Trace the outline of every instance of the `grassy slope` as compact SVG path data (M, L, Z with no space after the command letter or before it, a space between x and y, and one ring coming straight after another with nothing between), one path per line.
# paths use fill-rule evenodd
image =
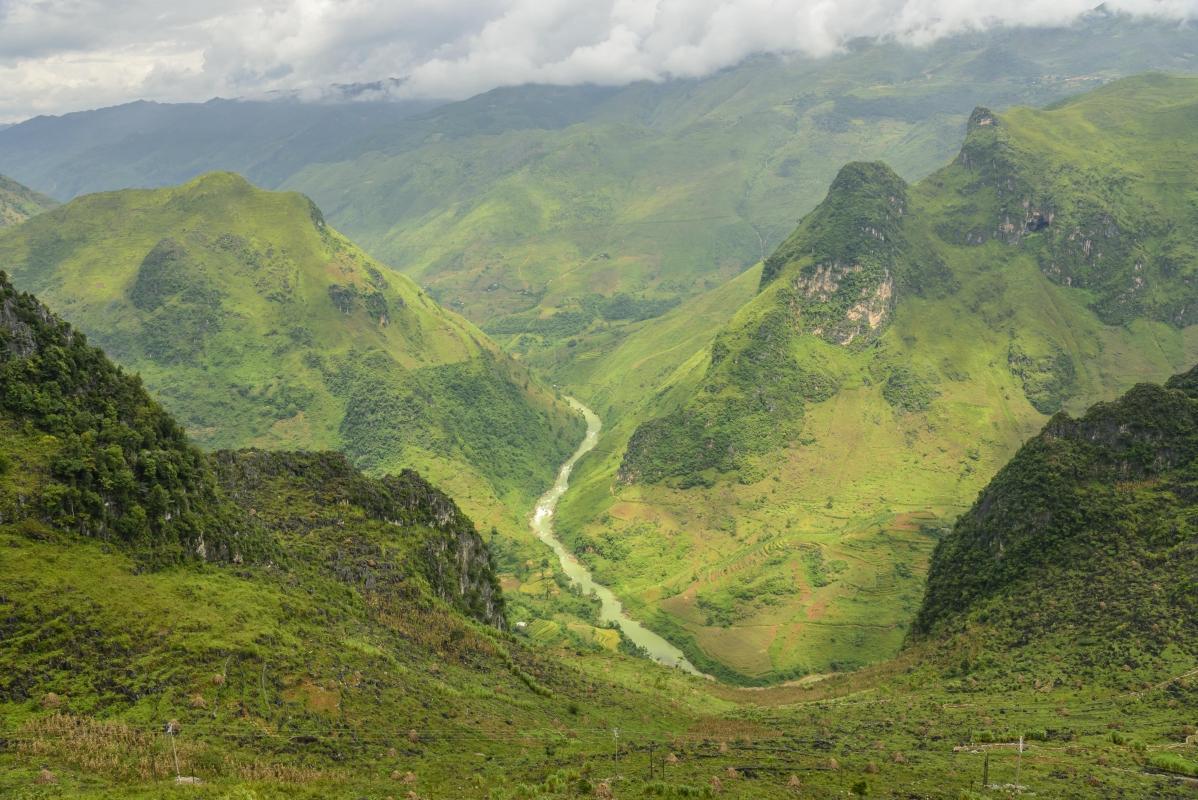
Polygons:
M633 605L682 639L692 637L692 649L745 677L764 676L877 661L897 651L919 601L923 573L937 536L1046 417L1034 406L1051 407L1053 354L1065 352L1074 368L1073 383L1056 398L1072 410L1118 393L1139 380L1158 380L1198 358L1198 333L1162 322L1136 318L1118 326L1104 324L1090 307L1122 290L1068 288L1046 276L1040 265L1055 236L1069 240L1064 224L1011 245L990 238L981 246L950 245L934 237L939 221L959 222L962 204L981 215L998 212L1006 200L975 184L978 176L958 163L921 183L911 191L910 236L932 244L959 286L945 297L901 295L890 326L870 346L845 348L814 336L796 336L787 345L795 363L822 369L840 384L834 398L805 405L802 432L792 445L742 457L733 475L706 470L685 481L627 485L614 481L635 422L661 415L695 397L710 360L708 350L688 351L644 405L608 406L617 416L598 457L582 463L577 480L580 491L564 498L561 528ZM1193 81L1151 77L1122 83L1047 112L1020 110L1000 118L1010 139L1038 154L1034 166L1056 198L1076 189L1075 177L1116 176L1134 208L1148 191L1160 216L1184 230L1189 223L1191 183L1170 167L1193 145L1176 120L1193 113ZM781 279L739 311L722 336L738 353L776 306ZM926 410L908 410L887 402L884 388L897 369L906 371L934 393ZM1162 276L1157 263L1145 262L1156 283L1149 291L1167 295L1168 280L1185 287L1185 273ZM690 335L700 336L703 318L682 308L673 319L695 319ZM635 364L636 339L612 357ZM1013 352L1029 356L1034 370L1012 363ZM639 336L652 341L652 324ZM1174 180L1158 181L1164 169ZM593 393L604 404L604 388Z
M1112 671L1115 686L1040 683L1038 673L1015 674L1000 692L932 659L909 657L853 678L754 692L717 687L620 656L531 649L438 609L387 614L363 591L296 564L284 569L181 567L145 573L118 552L51 532L0 526L5 617L20 630L4 638L0 655L25 669L38 652L49 666L19 694L0 701L0 791L13 798L150 798L174 791L171 744L161 731L165 720L177 720L180 769L205 781L187 792L200 798L343 798L397 796L564 800L593 797L596 784L610 780L619 797L703 797L718 777L721 798L792 798L791 773L811 796L838 796L864 781L872 792L900 791L935 800L958 800L982 775L983 750L959 745L1032 736L1020 767L1020 781L1044 796L1075 798L1125 796L1187 797L1192 790L1148 768L1146 760L1168 754L1192 763L1192 747L1180 746L1198 710L1198 684L1191 678L1144 690L1170 674ZM1015 756L1009 749L991 752L990 776L997 783L1014 782ZM658 778L648 780L647 743L655 743ZM612 728L621 730L622 755L613 761ZM660 758L668 751L678 755L662 780ZM42 769L50 770L57 783L37 784Z
M379 473L413 465L455 493L482 523L523 534L521 516L575 442L579 420L466 320L441 308L407 279L381 267L323 222L318 210L302 195L263 192L233 174L217 173L171 189L130 191L85 196L0 237L0 255L21 287L35 290L128 367L136 370L205 447L249 446L346 450L360 465Z
M57 205L56 201L0 174L0 227L12 225L22 222L33 216Z

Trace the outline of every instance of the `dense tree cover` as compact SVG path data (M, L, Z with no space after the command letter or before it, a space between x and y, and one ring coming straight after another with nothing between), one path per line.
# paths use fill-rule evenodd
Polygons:
M378 478L364 476L339 452L220 451L212 456L218 479L227 495L264 525L279 541L313 566L323 567L345 583L388 596L390 601L425 602L433 595L481 622L505 628L504 599L496 577L494 559L473 524L452 499L411 470ZM423 578L429 592L408 579L415 574Z
M203 455L189 443L181 427L144 391L140 379L123 371L31 295L15 291L5 274L0 272L0 411L13 426L45 435L50 456L45 484L33 504L34 512L49 521L84 534L174 553L194 552L207 557L232 558L258 548L255 535L241 533L251 529L220 496Z
M1126 654L1129 641L1149 655L1159 655L1168 647L1193 654L1198 646L1198 367L1161 385L1140 384L1114 402L1097 404L1077 419L1060 412L998 474L934 552L925 600L913 627L917 638L948 634L979 624L1000 642L1022 645L1064 636L1075 646L1065 650L1066 659L1091 663L1089 650Z

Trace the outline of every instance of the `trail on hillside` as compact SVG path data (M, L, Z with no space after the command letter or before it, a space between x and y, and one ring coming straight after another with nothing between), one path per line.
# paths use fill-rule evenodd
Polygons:
M614 622L626 638L646 651L653 660L668 666L676 667L693 674L701 674L678 648L631 617L624 610L622 604L610 589L598 583L587 568L578 559L556 536L553 526L553 519L558 503L568 488L570 475L575 464L597 444L601 427L601 420L592 410L573 398L566 398L567 402L583 414L588 425L584 438L572 456L561 466L554 484L537 502L530 524L535 535L554 550L563 570L584 593L596 595L601 601L600 619L605 622Z

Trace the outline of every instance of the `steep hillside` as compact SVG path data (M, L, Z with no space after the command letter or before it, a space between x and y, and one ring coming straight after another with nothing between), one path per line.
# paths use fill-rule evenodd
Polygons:
M932 634L893 663L852 675L752 691L738 690L596 648L532 646L508 632L490 552L454 502L411 472L372 480L337 454L241 450L202 456L140 386L34 299L0 278L0 718L0 793L18 800L148 798L182 793L199 798L475 798L489 800L724 797L751 800L895 793L934 800L978 799L977 783L1017 784L1049 798L1188 797L1198 685L1190 652L1183 671L1164 673L1134 650L1121 652L1108 682L1082 682L1068 655L1088 653L1085 642L1053 652L1055 670L989 672L974 639L936 638L1007 619L983 614L1007 593L1033 593L1046 607L1082 577L1111 581L1112 559L1135 552L1134 603L1111 610L1112 641L1165 642L1176 657L1193 637L1193 494L1198 374L1144 388L1077 421L1061 416L1013 462L939 552L929 602ZM1060 516L1059 551L1030 545L1024 500L1075 513L1078 503L1129 514L1127 526L1108 537L1107 517ZM1036 484L1045 450L1078 468L1048 490ZM995 533L1040 584L1032 587L992 558ZM982 568L971 586L941 586L938 575L966 563ZM1051 574L1082 537L1104 544ZM1073 634L1076 615L1064 608L1060 634ZM968 602L936 602L961 588Z
M1000 471L936 549L931 562L926 596L912 630L916 641L965 632L990 663L1005 662L1013 652L1029 659L1050 657L1068 671L1141 667L1165 659L1191 664L1198 653L1198 505L1198 367L1161 385L1140 384L1116 401L1097 404L1078 419L1061 412Z
M937 536L1050 414L1114 396L1140 380L1160 380L1198 358L1198 335L1191 316L1195 264L1185 232L1195 226L1192 174L1182 166L1194 156L1195 80L1149 76L1120 82L1045 111L974 112L959 156L951 165L912 187L881 164L850 164L833 182L828 197L764 263L759 289L705 349L680 362L644 405L613 408L636 419L618 419L601 458L580 464L579 491L562 503L562 530L608 582L713 669L748 680L868 663L895 653L918 606L923 572Z
M158 792L181 769L225 790L241 786L294 796L358 796L388 783L440 794L462 776L454 764L466 749L488 751L476 768L489 781L538 775L487 761L522 747L508 742L507 726L572 747L553 726L558 718L630 722L650 707L659 726L680 718L681 706L610 682L583 712L574 698L595 694L596 682L544 655L534 654L510 636L491 555L470 519L446 496L412 472L376 479L363 476L339 454L242 451L202 455L132 378L29 294L20 294L0 275L0 595L0 789L6 797L108 797Z
M385 104L213 103L172 107L145 103L54 118L41 118L0 131L0 170L64 198L84 192L177 183L211 169L236 170L264 187L296 189L313 197L334 224L376 257L414 277L444 305L485 326L505 346L545 366L566 365L581 353L605 352L619 341L611 335L730 278L768 255L793 229L795 220L815 206L843 162L882 159L907 180L925 176L950 158L959 146L959 128L975 105L1042 104L1148 68L1194 71L1197 34L1189 27L1098 11L1066 29L1003 29L960 35L920 48L860 41L828 59L759 57L702 79L612 87L525 86L501 89L419 114Z
M211 448L258 447L344 450L359 467L378 474L413 466L451 488L491 523L500 501L521 512L544 487L579 435L581 421L472 325L440 307L409 280L376 263L326 224L319 210L303 195L264 192L233 174L217 172L176 188L118 192L83 197L0 235L0 257L19 286L36 291L126 367L137 371L200 445Z
M352 580L355 556L383 560L382 574L398 584L406 578L394 566L422 575L439 599L490 625L504 628L503 603L488 551L471 522L450 499L411 470L377 480L360 474L340 454L239 451L206 456L191 444L174 419L146 394L139 378L125 372L33 296L16 290L0 271L0 480L0 524L37 539L38 528L112 543L150 567L197 560L239 564L285 560L299 555L295 546L326 545L325 559L345 566L344 580ZM368 530L376 541L352 539ZM300 557L312 559L319 548Z
M101 352L29 294L17 292L0 271L0 440L0 522L9 524L29 519L134 548L145 557L173 560L190 555L229 560L263 552L263 536L222 498L204 456L188 442L180 426L144 392L140 380L116 367Z
M32 190L0 174L0 228L20 223L35 215L58 205L56 201Z

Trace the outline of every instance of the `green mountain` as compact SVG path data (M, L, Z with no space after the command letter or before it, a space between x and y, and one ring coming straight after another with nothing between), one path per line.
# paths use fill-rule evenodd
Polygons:
M509 724L542 732L570 713L565 697L583 697L587 679L530 651L509 635L492 557L473 524L449 498L411 471L378 479L365 477L337 453L234 451L203 455L139 383L29 294L18 293L0 272L0 547L0 727L7 743L0 754L0 783L6 796L108 797L118 785L133 795L158 791L177 766L210 780L299 796L344 796L406 781L437 793L459 777L448 758L472 738L474 747L510 758L512 748L485 735ZM654 708L665 724L679 713L640 691L634 703L611 684L590 708L632 720L630 709ZM480 761L479 772L493 782L505 767ZM167 719L178 740L161 749Z
M0 227L18 224L39 213L58 205L56 201L38 193L0 174Z
M881 163L853 163L841 170L826 198L764 263L756 292L705 345L701 335L703 297L648 325L584 375L603 375L605 362L637 365L622 381L651 384L638 403L627 390L599 380L584 397L615 418L600 456L581 465L577 491L563 501L561 529L608 583L661 630L687 644L696 662L733 679L756 680L877 662L898 651L920 603L922 577L938 535L1050 414L1114 396L1138 381L1158 380L1197 360L1192 243L1194 182L1182 166L1195 154L1190 130L1198 117L1198 86L1192 78L1153 75L1125 80L1042 111L974 112L961 152L952 164L912 187ZM678 347L666 357L649 349L658 323ZM750 274L720 292L743 297Z
M138 378L121 370L30 295L18 293L0 272L0 432L0 474L5 488L0 498L0 519L7 523L32 518L84 535L131 545L172 560L189 553L228 561L261 551L261 536L241 519L221 497L204 456L188 442L182 430L164 410L147 396Z
M1198 584L1198 508L1195 503L1198 474L1198 367L1161 385L1140 384L1117 400L1096 405L1076 419L1059 413L994 478L946 538L937 545L929 571L927 593L912 630L916 640L963 635L991 661L1010 668L1008 655L1019 652L1028 661L1053 659L1056 671L1077 673L1143 667L1168 659L1174 665L1192 663L1198 652Z
M1017 785L1051 798L1188 797L1198 688L1193 671L1193 504L1198 434L1198 376L1192 371L1163 387L1144 386L1075 420L1061 414L1005 468L937 552L918 635L897 660L866 671L757 690L739 690L598 648L547 647L508 631L492 557L473 525L452 500L411 472L380 478L365 477L337 453L242 451L202 454L140 385L30 295L18 293L0 274L0 753L0 790L12 798L151 798L182 792L202 798L460 797L493 800L578 800L582 798L788 798L896 794L940 800L976 800Z
M384 104L214 103L174 106L143 103L26 122L0 132L0 169L59 196L130 187L175 184L208 170L234 170L267 187L299 190L316 200L331 222L374 256L421 282L440 302L485 327L501 344L558 374L584 354L605 354L644 319L725 281L769 255L818 202L841 164L853 160L883 160L908 181L923 177L951 158L959 146L959 130L974 106L1040 105L1145 69L1195 70L1196 36L1193 27L1097 12L1067 28L1004 29L954 36L917 49L890 43L854 42L845 52L823 59L759 57L704 78L614 87L509 87L416 113Z
M232 174L218 172L174 188L87 195L0 235L0 258L20 286L38 292L127 369L136 371L202 447L341 449L361 468L380 474L414 466L453 490L488 523L522 514L579 436L581 421L472 325L440 307L411 281L378 264L326 224L319 210L303 195L265 192ZM505 528L522 529L521 523L505 519Z

